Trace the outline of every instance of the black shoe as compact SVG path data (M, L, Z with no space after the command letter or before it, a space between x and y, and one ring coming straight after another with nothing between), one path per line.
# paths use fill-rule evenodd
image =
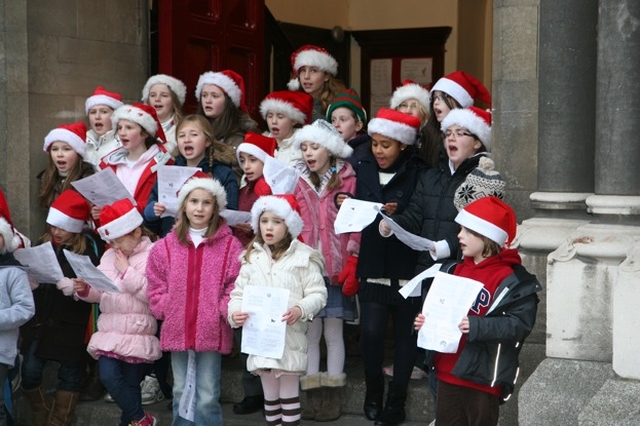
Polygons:
M375 421L379 416L382 410L382 404L375 402L365 402L363 409L366 417L368 420Z
M264 409L264 398L261 394L260 396L250 396L246 397L240 402L233 405L233 412L238 415L244 415L254 413L260 410Z

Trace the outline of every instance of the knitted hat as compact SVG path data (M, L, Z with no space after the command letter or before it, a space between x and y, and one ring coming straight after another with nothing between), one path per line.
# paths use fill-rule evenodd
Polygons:
M266 211L270 211L284 220L289 232L294 240L298 238L303 228L303 221L300 215L300 209L295 197L291 194L284 194L280 195L271 195L258 198L251 209L252 223L252 229L256 235L260 232L259 221L261 214Z
M466 129L470 132L478 137L488 152L491 152L491 113L485 110L473 106L467 108L459 109L457 108L450 111L441 123L441 130L444 132L453 125L457 125Z
M218 72L206 72L200 75L196 88L196 97L199 102L202 89L205 84L212 84L217 86L227 94L235 106L246 112L247 108L245 104L245 89L243 77L231 70L225 70Z
M10 253L21 246L21 240L13 226L8 205L4 194L0 189L0 234L3 238L4 242L4 247L0 251L0 255L8 252Z
M400 142L407 145L414 145L417 140L419 128L421 124L420 119L414 116L391 109L385 108L381 108L378 112L375 118L370 121L368 127L368 133L371 137L375 134L380 134Z
M331 115L334 110L341 107L345 107L353 111L362 123L366 125L367 119L367 115L365 110L362 105L361 99L355 89L351 88L338 93L334 99L332 104L329 105L326 115L327 121L331 122Z
M111 117L113 129L116 129L118 121L122 119L129 120L138 124L151 136L156 138L162 143L166 143L166 138L161 124L158 119L156 110L152 106L138 103L136 103L129 105L124 105L116 110Z
M301 124L308 124L311 120L313 109L313 97L305 92L295 91L276 91L267 95L261 103L259 109L263 119L267 119L267 112L283 113L294 121Z
M146 83L143 89L142 94L142 101L145 102L149 99L149 93L152 86L159 83L165 84L169 89L175 93L181 105L183 105L185 101L187 88L185 84L181 81L171 76L163 74L158 74L149 78Z
M88 97L85 103L85 113L88 115L91 108L97 105L106 105L114 110L118 108L123 105L122 98L119 93L111 92L108 91L102 87L98 86L95 90L92 96Z
M290 90L300 90L300 84L298 78L298 70L304 66L309 66L316 67L334 76L337 76L338 63L329 53L326 49L315 45L303 45L291 54L292 78L287 85Z
M311 124L304 126L294 134L292 144L298 150L303 142L310 142L318 144L324 147L338 158L347 158L351 156L353 152L353 148L348 145L343 139L339 132L329 123L322 119L318 119Z
M143 224L143 219L137 209L129 199L122 199L110 205L104 206L100 213L100 223L102 226L97 229L100 236L104 241L111 241L126 235L133 231Z
M86 139L87 126L82 122L75 122L77 123L63 124L52 130L48 133L44 140L43 151L48 152L51 145L55 142L64 142L71 146L81 157L84 156Z
M471 75L460 71L456 71L448 75L439 79L432 88L431 95L436 91L440 91L445 93L454 98L463 108L472 106L475 100L479 100L491 105L491 96L486 88L481 82Z
M221 211L225 209L227 204L227 196L225 190L218 180L214 179L209 175L201 171L198 171L183 184L178 194L178 205L181 206L189 193L196 189L202 189L212 194L216 201L218 207L218 211Z
M244 138L244 142L239 145L236 149L237 162L240 163L240 153L244 152L255 157L264 163L267 155L273 157L274 153L277 148L277 142L275 138L264 136L260 134L252 132L247 132Z
M402 83L394 92L390 100L390 108L395 109L403 102L409 99L416 99L428 112L430 101L430 93L427 89L415 82L409 79L405 79Z
M50 207L46 221L50 225L64 230L68 232L77 233L81 232L86 221L90 220L90 206L89 202L74 190L70 189L61 193L53 202Z
M458 211L462 210L465 206L478 199L488 196L493 196L503 200L506 184L499 173L494 170L495 164L490 158L484 156L480 158L478 166L472 172L468 174L465 180L456 190L454 197L454 204Z
M466 228L476 232L494 241L501 247L510 245L516 235L517 225L515 214L511 207L496 197L489 196L477 200L468 205L457 214L455 221Z

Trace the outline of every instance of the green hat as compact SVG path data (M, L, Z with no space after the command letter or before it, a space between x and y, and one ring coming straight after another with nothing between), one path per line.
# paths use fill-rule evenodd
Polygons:
M367 115L362 105L361 99L355 90L351 88L338 93L334 99L333 103L329 105L326 115L327 121L331 122L331 115L334 110L340 107L345 107L353 111L363 124L366 124L367 120Z

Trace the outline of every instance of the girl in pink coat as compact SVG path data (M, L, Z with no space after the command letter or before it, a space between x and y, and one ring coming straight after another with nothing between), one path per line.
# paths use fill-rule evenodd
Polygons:
M301 149L303 160L296 165L300 176L295 192L296 199L299 204L304 225L301 236L305 243L321 252L326 264L327 305L311 322L307 331L308 345L308 363L306 375L301 378L301 388L307 392L307 405L302 414L303 420L332 421L341 416L340 390L346 385L346 376L344 372L345 350L343 335L343 320L355 320L355 301L344 296L340 285L343 280L340 274L347 265L355 266L356 257L351 255L360 251L356 234L335 234L334 224L338 211L335 200L340 193L355 194L356 176L350 163L344 160L354 152L334 127L322 118L296 132L293 143L294 147ZM320 372L320 342L323 331L327 349L327 372Z
M101 314L98 320L98 330L91 337L87 350L92 357L98 359L100 379L115 402L122 410L120 426L132 425L137 426L155 425L155 418L142 409L140 383L144 377L144 372L148 365L161 356L158 340L156 336L157 326L156 320L151 313L146 293L147 288L146 267L149 254L153 244L143 231L142 224L143 218L129 199L123 199L101 209L100 218L101 227L97 229L102 239L112 245L102 257L98 267L117 287L118 291L101 291L81 279L75 279L74 288L78 297L87 302L100 303Z
M151 310L156 318L163 321L160 340L161 350L170 351L174 378L173 393L173 425L187 425L210 426L223 424L220 402L221 355L231 353L233 332L227 321L228 301L240 268L241 245L218 213L226 207L226 194L221 184L202 172L198 172L183 185L178 194L180 215L176 227L165 237L157 242L151 252L147 266L148 292ZM189 403L185 389L195 389L195 406ZM187 378L188 369L195 369L195 379Z

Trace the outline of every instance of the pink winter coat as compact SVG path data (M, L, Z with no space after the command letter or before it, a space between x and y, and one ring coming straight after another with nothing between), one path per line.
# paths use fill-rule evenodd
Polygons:
M196 249L188 235L189 246L185 246L178 240L175 229L156 243L150 254L147 268L148 286L147 292L151 309L157 319L164 320L161 330L161 348L166 351L185 351L190 349L201 352L208 351L216 351L225 354L232 350L233 331L227 322L227 307L230 295L241 266L239 257L243 249L226 224L222 224L214 235L203 240Z
M116 357L124 360L153 361L161 357L159 342L155 335L157 330L157 323L150 310L146 293L147 289L147 280L145 275L148 257L153 244L148 237L142 237L142 241L136 247L128 259L130 266L125 270L124 274L120 274L115 267L115 250L111 248L106 251L102 257L98 268L109 278L114 282L121 292L104 292L91 288L89 283L86 291L77 296L85 301L95 303L99 302L101 313L98 319L98 331L92 335L87 349L93 358L97 358L103 354L108 356L112 353Z
M347 162L340 160L338 173L341 179L342 183L337 189L329 190L324 187L319 195L310 181L307 173L302 173L295 190L295 196L300 208L301 214L304 224L301 236L304 243L321 251L326 264L326 270L333 284L337 284L337 278L346 262L348 255L359 252L359 239L357 234L344 234L335 235L334 224L338 212L334 200L336 194L340 192L355 193L356 175L351 165Z

